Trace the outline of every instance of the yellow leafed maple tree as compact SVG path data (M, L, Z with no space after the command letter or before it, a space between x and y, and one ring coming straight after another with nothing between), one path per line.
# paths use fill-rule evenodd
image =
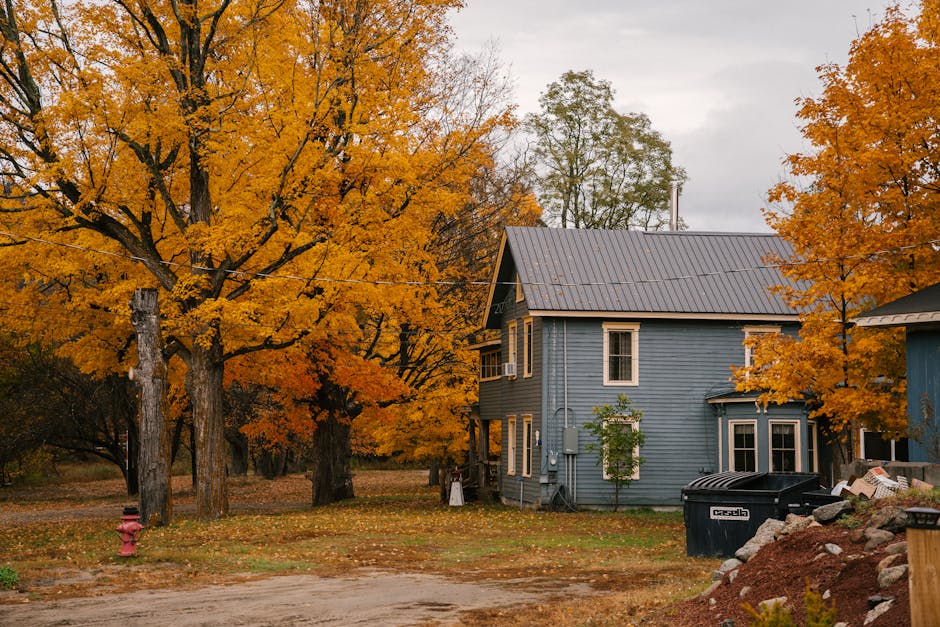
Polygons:
M798 117L803 121L802 134L814 151L790 156L785 161L793 178L772 188L769 197L776 207L765 212L770 227L794 245L792 258L777 260L786 275L803 283L797 288L782 293L801 314L800 336L768 335L750 340L755 347L753 367L737 370L739 389L763 389L762 401L781 402L806 396L814 416L843 441L844 462L849 460L848 434L857 427L897 433L906 426L903 330L854 327L852 320L875 307L940 280L940 257L935 246L940 237L940 138L936 133L940 117L940 6L923 1L918 15L909 16L896 7L888 10L883 20L853 43L847 65L828 64L819 68L824 93L819 97L800 99Z
M195 426L197 512L204 518L226 514L223 388L235 378L277 389L292 429L309 428L303 418L341 420L344 412L376 411L419 388L414 350L437 346L434 333L449 317L440 314L455 303L434 282L449 276L441 266L434 225L471 204L471 180L493 165L493 134L512 123L510 112L491 92L492 86L452 62L445 15L459 0L94 0L60 3L50 0L10 0L0 10L0 155L4 189L1 218L4 300L28 315L4 320L24 336L53 344L88 372L120 371L132 363L128 301L136 287L160 289L162 327L177 410L188 404ZM276 440L276 429L258 425L253 435ZM312 404L328 410L303 414Z

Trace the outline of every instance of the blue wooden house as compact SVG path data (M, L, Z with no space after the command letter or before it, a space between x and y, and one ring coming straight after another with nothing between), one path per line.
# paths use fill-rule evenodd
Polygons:
M817 426L808 420L802 401L765 407L756 404L756 395L733 392L731 368L750 359L744 341L750 334L798 331L798 316L770 288L788 281L766 261L770 255L789 256L789 245L778 237L760 234L578 230L511 226L506 229L490 288L483 321L485 328L499 331L498 338L477 346L481 354L479 419L502 422L502 450L498 469L502 501L528 507L545 507L563 497L580 507L608 508L613 502L613 485L605 478L596 453L590 453L584 423L594 418L593 408L614 403L624 393L643 414L641 427L648 437L640 455L646 460L620 502L638 506L680 506L682 487L703 474L728 470L817 472L820 465Z
M876 457L863 451L860 457L903 461L940 463L940 425L937 420L940 398L940 283L881 306L856 319L855 323L860 326L904 327L906 331L906 360L908 423L916 437L899 441L883 440L871 442L863 438L860 446L871 448L878 446L883 452Z

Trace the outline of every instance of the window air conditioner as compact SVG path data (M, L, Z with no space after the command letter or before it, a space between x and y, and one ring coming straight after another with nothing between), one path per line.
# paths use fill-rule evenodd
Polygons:
M505 377L512 377L516 376L516 364L511 362L507 362L502 364L502 375Z

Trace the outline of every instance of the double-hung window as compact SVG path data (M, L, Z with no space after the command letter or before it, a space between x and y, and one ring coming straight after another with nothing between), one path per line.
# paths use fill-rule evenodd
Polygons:
M807 468L808 472L818 473L819 469L817 453L817 440L818 436L817 429L817 423L814 421L808 421L807 426Z
M744 326L745 344L745 366L749 367L753 366L754 349L747 340L769 334L776 334L780 333L780 327L776 325Z
M507 475L516 475L516 416L512 415L507 416Z
M533 373L533 318L525 318L523 324L524 331L523 334L523 377L531 377Z
M517 321L513 320L508 323L508 363L512 364L512 373L510 376L514 378L516 366L518 362L517 345Z
M526 477L530 477L532 473L532 415L523 415L523 425L522 436L523 440L522 475Z
M639 460L640 452L639 446L634 446L628 455L621 454L626 451L618 452L617 456L619 459L616 464L625 464L625 466L619 466L619 471L625 474L629 464L635 460ZM602 475L604 480L609 480L615 477L610 471L618 472L618 467L612 467L612 463L609 459L609 449L605 444L602 454ZM624 417L618 417L611 419L629 432L635 431L638 427L638 423L634 420L630 420ZM631 480L639 480L640 476L640 468L639 463L634 463L633 468L633 472L629 478ZM605 421L605 426L610 422Z
M769 425L770 447L770 472L795 472L800 470L799 441L798 431L799 423L795 422L780 422L770 421Z
M603 323L603 352L604 360L603 369L604 385L612 385L631 386L638 385L638 345L639 323L615 323Z
M757 470L756 425L756 421L729 421L729 440L731 444L731 471L749 471L753 472Z
M495 348L482 350L480 353L480 380L489 380L498 379L501 375L501 351L499 347Z

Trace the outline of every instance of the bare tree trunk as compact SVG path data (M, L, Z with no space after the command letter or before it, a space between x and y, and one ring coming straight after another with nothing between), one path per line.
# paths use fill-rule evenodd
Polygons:
M195 439L192 447L196 453L196 506L197 516L202 519L215 519L228 514L228 503L226 483L226 444L224 436L223 385L224 365L220 340L216 333L205 347L203 338L193 342L190 367L187 376L187 386L192 404Z
M312 483L312 506L324 505L344 499L354 498L354 493L351 475L350 462L351 452L350 425L331 414L326 418L318 422L313 437L312 464L308 477Z
M428 487L440 486L439 470L441 462L438 458L431 458L429 465Z
M229 450L231 464L230 471L230 475L235 476L242 476L247 475L250 457L247 437L235 427L227 427L225 430L225 435Z
M140 446L137 425L131 421L128 421L127 432L126 466L124 473L127 492L128 496L136 496L140 493L139 457Z
M131 303L133 325L137 334L138 354L138 364L135 374L140 390L140 444L138 469L140 486L140 505L142 523L146 526L162 526L170 523L172 512L170 477L170 451L166 423L166 405L167 371L163 356L159 323L158 292L154 289L137 289L134 293Z
M286 452L279 448L258 451L253 457L256 471L266 479L273 479L284 474L284 470L286 466Z

